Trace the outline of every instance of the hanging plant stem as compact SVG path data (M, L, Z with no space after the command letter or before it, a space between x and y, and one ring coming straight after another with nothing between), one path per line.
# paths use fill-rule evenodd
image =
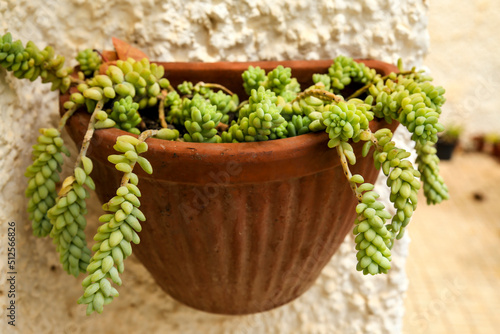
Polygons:
M232 96L234 93L224 86L219 84L213 83L209 83L199 82L195 85L198 86L213 89L218 89L223 91Z
M355 98L359 96L369 89L374 83L373 81L372 81L359 89L349 96L347 99L348 100ZM399 75L408 75L416 73L416 71L412 69L413 70L407 71L405 71L397 73ZM392 75L388 74L390 75L383 76L380 78L383 82L384 81L390 77Z
M162 90L162 94L158 97L159 101L159 106L158 111L160 123L163 129L168 127L168 125L165 119L165 111L164 104L165 106L165 101L167 94L165 90Z
M319 89L310 89L298 94L297 97L291 102L293 103L305 98L311 96L318 98L322 100L329 101L341 102L343 99L340 97L328 91Z
M78 303L87 305L87 316L94 312L102 313L104 305L109 303L119 295L117 290L111 286L111 282L121 286L122 281L119 275L124 272L124 260L132 254L131 243L137 244L141 241L138 234L142 229L140 222L147 219L139 209L141 193L138 187L138 176L132 172L137 162L146 173L151 174L153 170L149 161L139 155L146 152L148 147L144 140L157 134L159 130L147 130L140 135L138 139L128 135L118 137L114 149L124 154L108 156L111 162L116 163L115 168L124 173L120 186L116 191L116 195L103 205L103 209L111 213L103 214L99 219L103 224L98 229L98 233L93 237L97 243L91 248L95 253L89 262L87 269L88 275L83 281L84 292Z
M338 145L337 147L336 145L337 152L341 162L341 165L344 171L344 174L349 183L354 194L360 203L361 203L362 198L362 194L358 189L357 183L352 180L353 176L349 168L347 159L343 150L342 145Z
M98 112L102 110L104 104L104 100L99 100L91 116L88 127L83 140L81 147L80 152L75 163L75 168L79 166L81 162L82 157L86 156L86 154L95 130L96 117L98 113Z
M75 105L73 106L65 112L59 121L57 129L61 133L64 128L68 119L72 116L79 106Z
M143 143L144 142L149 138L150 138L158 134L159 130L147 130L143 132L142 132L138 138L139 142ZM131 173L125 173L121 181L121 186L127 186L125 185L129 182L131 175ZM135 166L135 164L140 160L136 160L136 161L131 162L130 166L132 170Z

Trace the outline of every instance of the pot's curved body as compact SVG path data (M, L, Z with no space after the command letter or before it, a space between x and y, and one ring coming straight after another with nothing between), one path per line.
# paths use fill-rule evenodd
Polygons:
M154 174L149 175L137 170L142 197L141 209L148 219L143 224L140 245L134 246L134 252L162 288L175 299L194 308L210 312L228 314L244 314L265 311L284 304L298 297L310 287L351 229L355 216L356 200L343 173L336 151L327 147L328 137L326 133L314 133L291 138L264 142L233 144L206 144L164 141L156 139L148 139L149 150L143 155L152 163ZM241 74L250 64L268 70L278 66L278 62L254 63L183 64L163 63L167 77L174 85L185 80L222 83L232 90L241 93ZM116 129L96 131L88 153L94 162L93 177L97 186L96 190L101 201L105 202L115 195L121 176L107 160L107 156L115 153L112 147L117 137L126 133ZM292 68L293 74L305 88L313 73L325 73L332 61L294 62L279 62ZM378 173L371 158L361 159L361 144L353 144L359 160L352 172L362 174L368 182L375 182ZM70 134L77 143L81 143L89 118L88 113L80 112L72 117L67 125ZM366 64L383 73L398 70L392 65L370 61ZM373 130L388 125L384 122L372 122ZM61 103L68 97L62 95Z

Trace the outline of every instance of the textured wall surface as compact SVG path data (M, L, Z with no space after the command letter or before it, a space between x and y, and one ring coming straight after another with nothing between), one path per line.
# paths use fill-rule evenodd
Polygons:
M15 220L18 225L18 331L22 333L87 333L94 330L110 333L360 333L397 333L402 330L403 298L407 283L404 268L409 238L404 237L394 250L393 268L389 276L365 277L355 271L355 257L352 237L348 237L312 288L296 301L270 312L246 316L227 316L213 315L193 310L174 301L157 287L151 277L133 256L127 262L127 268L123 276L125 287L120 289L120 297L99 316L85 317L83 307L74 303L81 294L80 280L68 276L61 269L54 247L48 239L36 239L31 234L23 193L26 182L22 172L30 162L29 149L37 135L36 128L55 125L57 118L57 96L39 83L20 82L0 69L0 176L0 285L5 283L6 221ZM34 0L0 1L0 34L8 30L25 42L30 39L42 47L49 43L59 52L72 59L79 50L89 47L101 49L111 47L110 37L115 36L134 43L148 53L152 59L167 61L266 60L332 58L340 53L359 58L375 58L392 62L401 56L411 65L420 65L428 47L426 1L369 0L362 1L335 0L301 1L296 0L276 1L192 1L188 2L141 0L131 1L103 0L85 1L81 0L61 1ZM90 242L100 211L99 203L93 199L90 204L87 235ZM0 332L7 332L5 317L5 292L2 287ZM406 143L408 138L401 132L400 139ZM72 165L74 158L69 158L66 165Z
M500 28L500 2L492 0L486 0L462 2L458 6L456 1L448 0L433 0L429 12L429 30L431 41L431 51L426 59L425 63L432 71L435 82L445 87L447 102L443 109L443 124L450 124L457 123L465 126L466 136L477 134L493 132L500 134L500 119L498 109L500 98L498 91L500 87L500 59L498 55L500 48L500 39L498 35Z

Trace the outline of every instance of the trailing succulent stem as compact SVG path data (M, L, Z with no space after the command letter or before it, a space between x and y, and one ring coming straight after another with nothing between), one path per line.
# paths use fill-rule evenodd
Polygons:
M427 204L437 204L449 198L448 189L444 182L443 178L439 174L439 159L436 154L436 148L430 142L424 145L417 143L415 148L417 152L417 160L418 168L421 174L421 179L424 186L424 194L427 200Z
M32 82L41 76L43 83L52 83L51 90L59 90L63 93L67 91L71 83L70 75L73 69L69 67L64 67L65 60L63 56L55 55L53 48L48 45L44 50L40 50L34 43L30 41L24 47L21 40L13 41L10 33L7 33L0 38L0 66L7 70L12 71L15 77L28 79Z
M96 126L103 121L98 119L102 114L103 101L102 100L97 103L95 110L92 115L77 158L73 174L65 179L60 190L54 206L46 213L52 225L50 236L56 245L56 249L60 255L60 261L65 271L77 277L80 272L85 272L90 260L90 250L86 247L85 233L86 221L85 216L87 212L85 201L90 195L84 185L94 191L95 185L90 175L93 167L92 161L86 155L92 137Z
M336 149L346 178L358 202L354 230L358 261L357 269L365 274L387 273L391 266L391 251L395 240L401 238L417 206L417 194L422 182L427 202L434 205L448 198L448 190L439 174L438 160L434 146L443 127L438 121L444 101L444 88L430 84L431 78L421 71L403 71L402 62L398 62L400 72L382 76L363 64L343 56L336 57L326 73L313 74L313 85L302 91L290 68L279 66L269 72L250 66L242 75L244 89L249 98L243 101L229 89L217 83L191 82L186 81L174 88L166 77L164 68L144 58L140 59L127 58L117 51L118 60L110 62L98 52L88 49L78 53L79 72L71 77L72 69L64 67L64 58L56 55L51 47L40 50L31 41L24 46L8 33L0 38L0 66L13 73L16 77L34 80L40 77L63 93L71 89L70 99L63 105L68 111L63 115L57 128L43 128L33 148L33 164L26 169L28 206L35 236L52 236L64 270L77 277L81 271L89 273L83 282L84 294L77 302L87 305L87 314L98 312L119 293L111 284L121 285L120 275L124 270L124 259L132 254L131 243L139 243L140 222L146 219L140 209L138 178L133 169L137 162L146 173L152 173L152 166L141 154L147 151L146 139L152 137L164 140L204 143L233 143L263 141L292 137L312 132L324 131L329 135L328 147ZM102 206L108 212L100 217L101 226L94 238L93 257L85 242L86 210L85 200L95 186L90 175L94 164L86 155L95 130L113 127L138 135L138 139L128 135L119 136L114 148L120 153L107 158L124 175L114 197ZM92 114L73 172L64 181L58 193L63 154L69 154L60 135L66 122L77 109L85 109ZM349 166L358 163L351 143L364 142L362 156L366 158L371 152L375 166L385 174L395 212L394 217L386 210L372 184L365 181L362 175L352 175ZM407 128L416 144L418 171L409 160L410 153L395 146L390 129L382 129L372 133L368 125L374 118L383 119L389 123L396 121ZM346 87L356 91L347 98L342 97Z
M54 206L57 196L56 184L60 181L59 175L63 161L62 153L69 156L69 152L65 146L60 131L54 128L43 128L38 131L42 134L37 138L37 144L33 145L33 164L28 167L24 175L28 178L28 185L25 194L29 199L28 208L32 222L32 227L34 235L40 237L48 236L52 229L52 225L47 214L50 208Z
M147 151L146 139L157 134L157 131L149 130L142 133L139 139L129 136L119 136L114 147L121 154L109 156L110 162L114 163L116 169L124 173L120 186L116 192L116 196L110 199L102 208L110 213L102 215L99 219L103 224L98 229L98 233L93 237L96 242L92 248L95 253L92 257L87 269L89 275L85 278L82 284L85 290L83 295L77 302L81 304L87 304L87 316L94 312L102 313L104 305L109 303L118 295L118 291L112 287L110 280L117 285L122 284L119 274L124 272L124 259L132 254L131 242L138 244L140 240L138 234L142 229L140 221L145 221L145 215L139 210L141 193L138 186L138 176L132 172L137 162L145 172L151 174L152 168L149 162L139 155Z
M73 174L65 179L55 204L48 212L48 216L53 226L50 235L56 245L56 249L60 255L60 261L65 271L77 277L80 272L85 272L90 259L90 251L86 246L85 232L86 220L84 217L87 212L85 201L90 195L84 185L93 190L95 187L94 183L90 176L93 167L90 159L84 156L80 160L82 167L76 167Z

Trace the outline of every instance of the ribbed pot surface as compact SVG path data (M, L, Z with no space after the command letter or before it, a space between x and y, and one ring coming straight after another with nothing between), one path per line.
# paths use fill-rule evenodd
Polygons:
M292 138L265 142L233 144L204 144L166 141L155 139L148 139L149 151L143 155L152 163L154 174L150 176L137 169L141 193L141 209L147 217L140 234L141 243L134 247L134 252L162 288L175 299L194 308L210 312L228 314L245 314L265 311L284 304L298 297L310 287L351 229L355 216L356 200L346 180L336 152L327 147L328 137L326 133L314 133ZM186 80L192 81L221 82L232 90L240 93L241 73L250 65L271 69L278 65L275 61L254 63L214 63L210 64L164 63L166 75L173 84ZM101 201L105 202L114 196L122 175L107 160L107 156L116 153L112 148L117 137L126 133L116 129L96 131L89 152L94 164L93 178L97 186L96 191ZM280 63L291 68L294 74L305 87L313 73L325 73L331 61L296 62L289 61ZM360 158L361 144L353 144L359 160L351 171L363 175L368 182L375 182L378 173L370 158ZM81 143L89 118L87 112L78 112L69 120L68 129L75 142ZM374 61L363 61L383 74L398 70L394 66ZM371 127L375 130L388 124L384 122L372 122ZM68 99L61 95L61 103Z

